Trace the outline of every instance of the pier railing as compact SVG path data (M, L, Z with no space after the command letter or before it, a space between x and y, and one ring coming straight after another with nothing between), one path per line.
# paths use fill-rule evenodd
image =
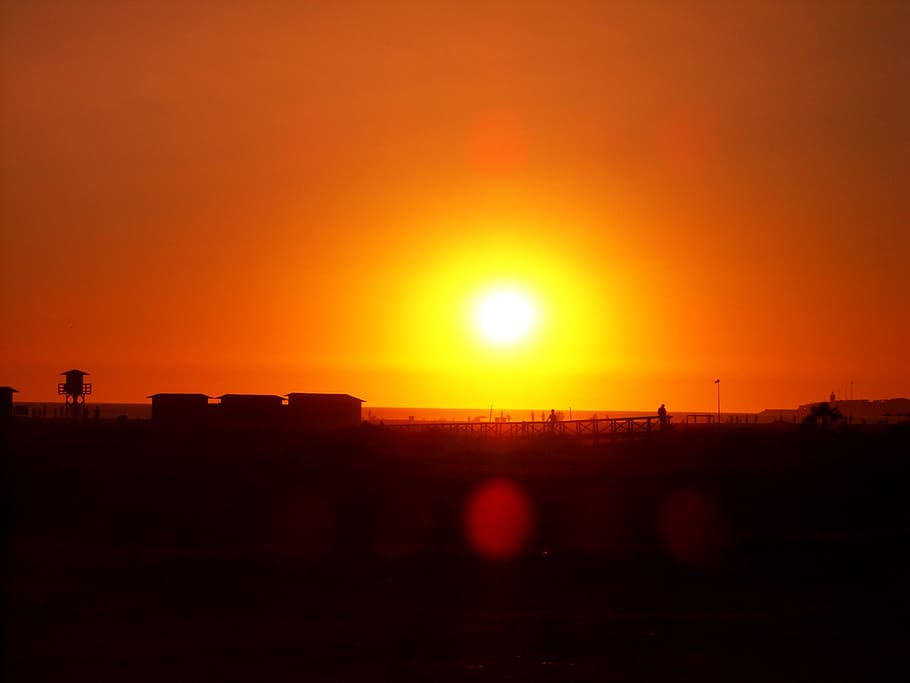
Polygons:
M551 422L503 422L408 422L385 424L386 428L397 431L412 432L436 432L472 436L516 437L551 434L595 437L626 434L649 433L659 431L662 425L659 417L655 415L617 418L597 418ZM664 427L669 426L671 419L668 415Z

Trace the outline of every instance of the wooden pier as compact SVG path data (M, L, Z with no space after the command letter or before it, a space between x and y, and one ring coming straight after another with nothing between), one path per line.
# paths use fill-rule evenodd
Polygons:
M660 417L654 416L646 416L559 421L552 423L546 421L486 422L409 422L385 424L385 428L396 431L409 432L433 432L472 436L501 437L525 437L550 434L595 437L636 434L645 434L660 431L661 427ZM669 426L671 418L667 416L665 428Z

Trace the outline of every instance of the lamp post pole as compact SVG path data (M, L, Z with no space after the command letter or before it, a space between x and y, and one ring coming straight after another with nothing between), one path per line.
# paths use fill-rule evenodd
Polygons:
M716 379L714 382L717 386L717 421L719 425L721 421L720 395L720 379Z

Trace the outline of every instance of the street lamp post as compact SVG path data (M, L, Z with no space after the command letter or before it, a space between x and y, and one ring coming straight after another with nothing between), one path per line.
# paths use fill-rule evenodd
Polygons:
M719 425L721 421L720 393L720 379L715 379L714 382L717 386L717 421Z

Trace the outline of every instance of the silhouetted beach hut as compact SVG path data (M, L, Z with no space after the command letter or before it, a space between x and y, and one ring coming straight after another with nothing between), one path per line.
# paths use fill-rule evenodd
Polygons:
M9 419L12 415L13 393L18 393L18 390L8 386L2 386L0 389L0 419Z
M191 424L204 422L207 418L209 396L201 393L158 393L148 396L152 401L152 418L157 422L177 422Z
M347 394L307 393L295 393L287 393L289 419L291 426L312 430L328 430L355 427L361 423L361 409L363 400Z
M282 396L272 395L246 394L225 394L218 397L220 401L218 418L230 424L257 425L278 423L283 415L283 406L284 400Z

